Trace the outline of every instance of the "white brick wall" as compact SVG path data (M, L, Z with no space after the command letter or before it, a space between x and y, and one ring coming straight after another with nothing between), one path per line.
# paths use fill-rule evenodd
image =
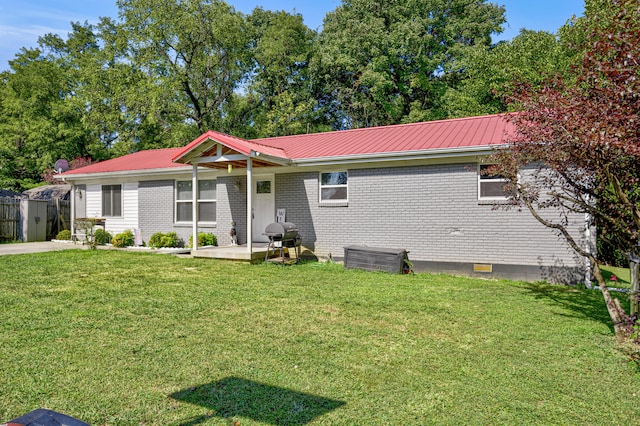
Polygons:
M246 176L225 176L218 177L217 186L218 205L217 209L218 231L218 241L219 245L231 245L231 239L229 233L232 221L236 222L236 230L239 244L246 244L247 241L246 228L247 217L246 212ZM237 190L235 184L237 183L240 184Z
M178 237L182 239L185 244L188 244L192 231L192 224L175 224L174 180L160 180L158 181L143 181L139 183L139 213L140 217L139 222L143 241L148 242L150 236L156 232L169 232L173 231L177 233ZM216 233L216 227L212 226L204 227L199 227L200 232Z
M475 164L421 166L349 170L349 206L333 207L320 205L318 201L318 172L276 175L276 208L287 208L287 221L294 222L300 227L304 244L314 249L317 255L325 256L329 253L342 258L344 246L356 244L408 249L411 260L528 265L554 265L575 266L578 260L570 248L550 230L540 224L526 211L496 209L493 205L479 202L477 198L477 171ZM582 225L581 218L577 217L573 231L579 232Z
M540 266L573 267L583 265L563 240L533 219L528 211L496 209L493 204L477 200L477 168L475 163L462 164L410 166L349 170L349 204L340 206L322 205L318 200L318 171L276 174L276 208L286 208L287 221L297 223L305 245L322 258L331 253L338 258L343 256L345 246L359 244L409 250L412 261ZM139 227L146 242L154 232L176 231L186 243L190 237L191 226L174 224L174 180L139 182L138 195ZM230 244L229 230L231 221L235 221L240 244L246 243L246 176L219 176L217 182L217 226L200 229L217 235L220 246ZM575 217L572 230L577 236L581 233L583 217ZM86 206L88 215L96 198L88 195ZM87 195L93 189L88 184Z

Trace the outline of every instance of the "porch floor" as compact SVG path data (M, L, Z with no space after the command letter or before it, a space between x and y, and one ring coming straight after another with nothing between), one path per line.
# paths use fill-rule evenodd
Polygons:
M268 243L258 242L254 242L252 245L252 253L248 252L246 244L233 246L219 246L215 247L199 248L196 250L191 250L191 256L195 257L247 261L251 262L264 261L267 251Z

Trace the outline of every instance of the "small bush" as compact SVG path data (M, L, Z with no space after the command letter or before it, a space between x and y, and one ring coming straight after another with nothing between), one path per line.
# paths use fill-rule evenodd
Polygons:
M96 244L103 245L107 244L111 242L112 237L110 233L101 228L97 228L94 232L94 237Z
M56 239L59 240L71 240L71 231L69 230L62 230L56 235Z
M177 247L181 244L176 233L174 232L169 232L164 235L161 241L162 245L162 247L171 247L169 248Z
M126 230L121 233L117 234L112 238L111 242L114 247L122 248L130 246L133 246L134 242L134 236L131 230Z
M169 233L156 232L150 237L148 246L155 248L171 247L178 247L180 244L180 242L176 233L177 232L167 232Z
M149 247L153 247L155 248L160 247L161 241L163 234L164 233L159 232L155 232L157 233L152 234L149 240L148 245Z
M203 233L198 233L198 246L217 246L217 237L212 233L207 233L201 232ZM191 234L189 241L189 246L193 248L193 237Z

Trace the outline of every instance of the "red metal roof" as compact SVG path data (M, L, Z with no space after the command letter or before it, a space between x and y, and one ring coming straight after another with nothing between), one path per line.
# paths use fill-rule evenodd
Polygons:
M247 155L252 151L271 156L298 161L312 159L329 159L333 157L352 157L404 153L427 152L437 150L450 150L487 147L506 143L510 136L515 134L514 126L505 119L505 114L473 117L340 131L259 139L249 141L221 133L210 131L205 133L184 147L143 151L69 171L62 175L67 175L184 167L180 162L188 162L188 154L210 140L218 142L240 153Z
M176 163L172 161L172 157L183 148L166 148L164 149L146 150L92 164L81 168L70 170L64 173L65 176L71 175L95 173L120 172L126 171L158 169L173 168L190 168L182 164Z
M505 115L484 116L367 128L303 135L288 136L253 140L284 149L288 157L294 160L329 157L352 156L374 154L393 153L488 146L505 143L510 135L514 133L513 125L505 120Z

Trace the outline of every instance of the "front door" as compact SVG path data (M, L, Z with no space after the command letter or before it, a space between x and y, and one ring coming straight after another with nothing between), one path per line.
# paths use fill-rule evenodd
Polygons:
M268 238L263 234L267 225L275 221L275 200L274 175L255 175L253 185L253 222L252 233L254 242L268 242Z

